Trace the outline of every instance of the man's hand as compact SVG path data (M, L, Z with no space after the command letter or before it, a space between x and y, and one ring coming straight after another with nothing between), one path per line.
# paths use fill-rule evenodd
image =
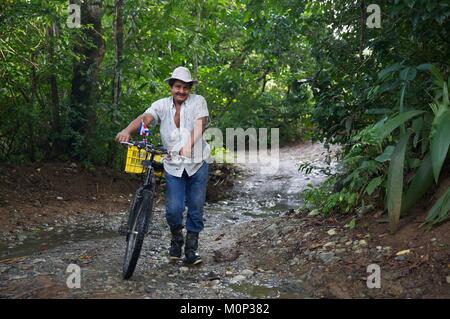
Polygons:
M123 130L117 134L115 140L118 142L127 142L131 139L131 135L125 130Z
M179 155L190 158L192 157L192 152L195 144L202 136L206 126L207 121L207 117L205 116L200 118L195 121L194 128L191 133L189 144L188 143L180 149L179 154Z
M182 147L179 152L179 155L190 158L192 154L191 153L191 148L189 147Z

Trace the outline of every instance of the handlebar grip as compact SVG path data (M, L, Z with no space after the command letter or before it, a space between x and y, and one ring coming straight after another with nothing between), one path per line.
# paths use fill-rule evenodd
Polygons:
M128 142L123 142L123 141L119 143L132 146L134 146L134 143Z

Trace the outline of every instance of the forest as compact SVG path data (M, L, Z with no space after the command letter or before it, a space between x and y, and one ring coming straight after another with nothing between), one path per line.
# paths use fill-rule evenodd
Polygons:
M435 189L448 174L448 147L450 142L449 77L450 4L446 1L378 1L379 26L370 25L371 13L368 1L220 1L194 0L182 5L174 1L132 0L126 1L85 1L79 4L79 20L70 6L78 1L21 1L3 0L0 16L0 119L0 162L25 163L46 160L75 160L86 167L122 165L123 152L113 139L116 133L157 99L169 93L163 80L175 66L186 65L201 84L194 90L208 101L213 126L222 129L233 127L280 128L281 145L297 141L311 140L340 145L339 168L319 189L309 189L304 195L308 204L321 206L323 213L348 212L372 204L387 207L393 231L400 215L405 213L431 189ZM449 217L450 193L446 190L426 220L427 224L441 223ZM315 168L305 162L299 169L305 173Z

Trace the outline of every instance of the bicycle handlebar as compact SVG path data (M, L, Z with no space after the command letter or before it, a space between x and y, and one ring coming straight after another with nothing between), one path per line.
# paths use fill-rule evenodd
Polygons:
M134 144L130 142L126 142L122 141L119 143L127 145L134 146Z
M156 147L151 144L144 141L136 141L130 140L132 141L126 142L123 141L119 143L130 146L135 146L141 149L145 149L146 151L151 152L162 154L166 154L168 150L161 146L162 147Z
M177 157L183 160L190 160L191 158L180 155L176 152L169 152L166 148L162 147L155 148L152 144L142 141L132 141L132 140L128 142L119 142L122 144L130 146L136 146L139 148L144 149L149 152L152 152L163 155L165 154L171 157Z

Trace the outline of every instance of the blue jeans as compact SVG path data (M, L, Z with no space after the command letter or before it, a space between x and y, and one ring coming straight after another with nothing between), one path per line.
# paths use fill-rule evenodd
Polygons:
M189 177L185 170L182 176L178 177L171 175L165 171L166 185L165 206L166 204L166 218L167 222L171 228L181 228L183 225L183 215L186 204L188 209L186 223L186 227L187 231L198 233L203 230L204 226L203 221L203 211L206 195L206 190L208 178L208 163L204 161L202 165L196 173Z

